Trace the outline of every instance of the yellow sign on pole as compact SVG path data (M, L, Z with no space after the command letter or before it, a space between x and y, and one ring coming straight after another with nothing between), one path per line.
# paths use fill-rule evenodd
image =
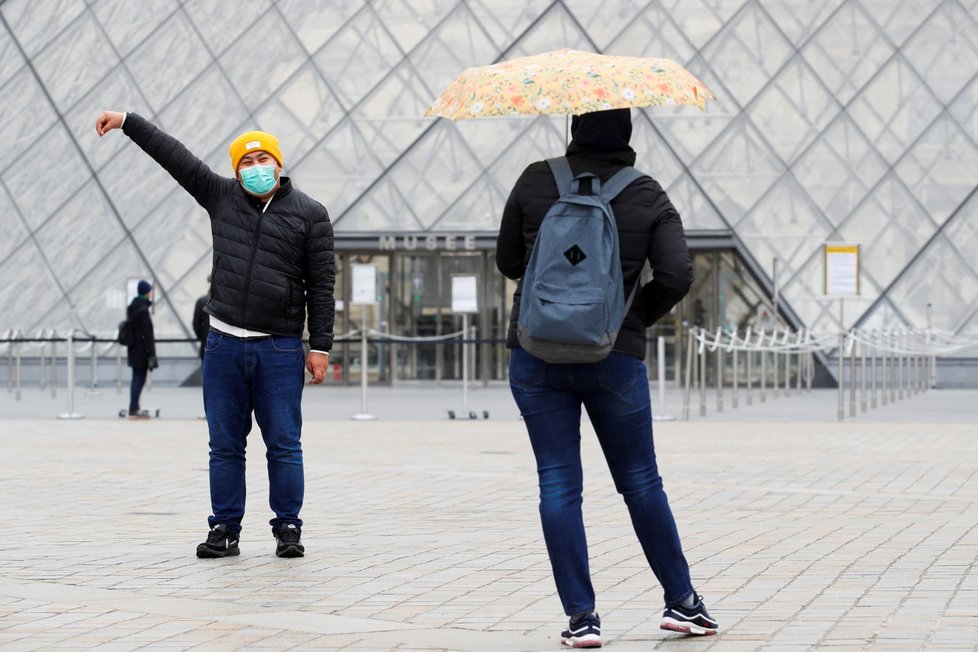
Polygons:
M860 245L825 243L824 248L824 266L823 291L825 295L840 297L860 295Z

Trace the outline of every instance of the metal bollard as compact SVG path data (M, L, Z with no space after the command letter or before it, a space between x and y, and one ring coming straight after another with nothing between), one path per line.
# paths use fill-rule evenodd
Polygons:
M866 364L866 347L865 342L860 342L860 349L861 373L860 377L861 391L861 412L867 412L866 375L867 371Z
M850 350L847 352L849 356L850 362L850 417L856 417L856 341L854 337L854 333L851 333Z
M723 412L723 364L723 350L720 344L720 333L719 329L716 335L716 371L717 375L716 382L717 394L716 392L717 410L718 414Z
M15 397L17 401L20 401L22 396L21 391L21 346L20 342L16 342L15 366Z
M685 374L685 384L683 406L682 418L685 422L689 420L689 407L691 391L691 386L693 362L693 357L694 329L689 332L687 340L687 356Z
M738 407L739 397L739 377L738 351L735 345L736 343L736 330L732 342L733 345L732 350L732 367L733 371L732 384L732 395L731 402L732 408L736 409Z
M780 390L779 371L779 362L777 344L777 332L776 329L771 339L772 349L773 376L772 381L772 395L774 399L778 399Z
M699 375L700 405L700 416L706 416L706 389L705 385L706 373L706 367L705 332L703 332L704 340L700 342L698 349L699 361Z
M51 353L50 359L51 363L51 398L57 398L57 344L56 338L58 334L52 330Z
M845 342L845 336L844 332L840 331L838 345L838 400L837 421L844 421L845 416L844 401L844 382Z
M747 405L750 406L753 404L753 380L752 376L753 372L753 353L749 347L749 331L748 336L745 341L748 347L745 351L747 370L746 374L747 376L746 380L747 384Z
M871 380L871 394L870 403L872 409L876 409L877 405L877 346L874 341L871 351L871 367L872 371Z

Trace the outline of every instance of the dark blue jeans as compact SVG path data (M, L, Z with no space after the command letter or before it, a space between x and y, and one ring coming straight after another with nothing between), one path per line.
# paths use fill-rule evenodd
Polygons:
M213 514L208 519L211 526L222 523L239 533L245 509L246 488L245 451L253 412L265 442L269 485L269 504L276 517L270 521L273 531L285 524L303 525L299 515L304 495L303 459L300 440L301 426L301 398L304 380L304 351L300 338L273 336L259 339L243 340L212 330L207 337L203 368L203 396L210 437L210 489Z
M140 409L140 400L141 394L146 382L148 373L148 369L137 369L133 368L130 389L129 413L131 413Z
M587 546L582 513L583 477L580 448L581 405L586 409L610 469L617 491L622 495L630 513L632 524L652 571L663 588L666 605L679 604L693 592L688 565L682 551L678 532L657 468L653 442L650 395L645 364L639 358L616 352L597 364L548 364L517 347L510 353L510 386L524 420L536 459L540 490L540 516L557 589L567 616L595 609L595 596L590 577Z

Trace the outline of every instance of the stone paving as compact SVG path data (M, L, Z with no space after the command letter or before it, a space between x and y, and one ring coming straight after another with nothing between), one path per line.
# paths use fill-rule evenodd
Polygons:
M208 509L206 425L194 418L132 422L116 419L18 418L8 397L0 401L0 520L0 650L69 649L556 650L565 620L554 590L536 512L535 471L522 423L509 416L485 421L308 419L304 436L307 482L304 537L308 556L288 561L274 557L260 438L253 437L249 508L238 559L197 560L193 550L205 533ZM958 421L928 418L928 393L905 401L920 418L900 421L726 421L656 422L656 447L696 585L722 626L717 638L685 638L660 630L661 591L647 566L593 437L585 429L585 514L606 647L616 650L919 650L978 649L978 392L947 394L960 409ZM337 392L335 411L351 412L350 396ZM181 390L187 411L197 410L193 390Z

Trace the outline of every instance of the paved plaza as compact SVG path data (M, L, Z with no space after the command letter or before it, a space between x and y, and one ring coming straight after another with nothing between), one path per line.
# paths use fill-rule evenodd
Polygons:
M100 396L76 396L83 420L59 421L53 416L65 410L63 388L56 400L34 386L19 400L0 392L0 518L0 650L69 649L558 650L565 621L555 592L538 522L535 471L525 432L505 387L474 388L468 406L490 412L490 419L451 421L444 415L462 404L460 389L411 387L370 390L376 421L349 420L360 408L358 387L320 387L307 393L304 442L307 481L304 532L306 558L275 558L260 437L252 436L249 504L239 558L198 561L193 551L207 530L207 426L199 419L199 390L156 387L146 396L164 409L162 419L133 423L113 416L123 399L110 387ZM650 573L591 432L584 437L586 483L585 514L606 647L615 650L978 650L978 391L930 391L838 424L833 392L818 392L730 410L700 418L655 423L658 457L697 588L722 626L719 637L686 639L658 629L662 592ZM669 394L670 412L679 412L678 394Z

